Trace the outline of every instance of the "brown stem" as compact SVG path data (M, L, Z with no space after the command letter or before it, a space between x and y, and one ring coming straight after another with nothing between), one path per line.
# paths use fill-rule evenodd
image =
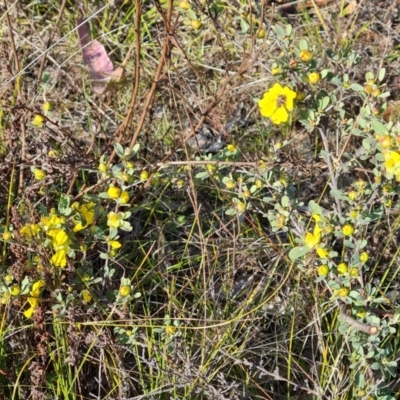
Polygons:
M47 57L48 51L50 50L51 44L55 34L57 28L59 24L64 10L66 5L67 0L62 0L62 1L58 15L56 20L55 25L51 32L48 40L46 46L46 50L44 51L39 70L35 86L35 92L37 88L41 79L44 69L45 64Z
M379 330L379 328L375 326L361 323L361 322L355 320L342 312L340 312L339 315L340 319L344 322L356 329L360 331L364 332L370 335L375 335Z

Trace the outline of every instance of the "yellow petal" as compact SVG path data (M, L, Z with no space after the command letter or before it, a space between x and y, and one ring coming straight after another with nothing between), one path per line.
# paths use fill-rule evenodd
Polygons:
M270 118L271 118L272 122L278 125L283 122L285 122L287 121L289 116L287 110L283 107L279 107L281 108L278 108Z
M319 236L315 236L312 233L308 232L305 237L305 238L304 242L307 247L311 249L312 248L316 246L320 242L320 238Z
M34 308L32 307L30 307L30 308L23 312L24 316L27 318L31 318L34 312Z
M83 300L87 303L89 303L92 299L92 298L88 290L84 289L86 290L83 290L81 294L83 298Z

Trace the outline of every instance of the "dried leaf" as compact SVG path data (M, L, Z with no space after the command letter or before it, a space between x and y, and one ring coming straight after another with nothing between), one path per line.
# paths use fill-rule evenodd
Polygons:
M80 40L82 51L84 64L89 68L90 75L93 85L93 91L98 94L104 93L109 87L108 83L111 81L118 82L122 77L124 68L120 67L115 70L111 60L102 44L96 40L91 40L90 28L88 22L84 22L85 18L78 18L78 33Z

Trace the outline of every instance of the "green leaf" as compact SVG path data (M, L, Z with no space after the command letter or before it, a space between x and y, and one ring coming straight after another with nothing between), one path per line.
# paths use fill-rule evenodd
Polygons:
M313 200L312 200L308 203L308 207L311 213L312 214L316 214L320 216L323 216L323 212L321 207Z
M114 146L114 148L117 154L120 158L124 158L124 151L122 145L119 143L115 143Z
M58 205L58 210L61 215L68 216L71 212L72 211L70 207L70 196L69 196L65 194L61 194L60 199Z
M385 68L381 68L381 69L379 72L378 79L381 83L385 77L386 73L386 69Z
M242 31L242 33L247 33L249 29L249 25L242 17L240 20L240 24Z
M47 71L44 71L43 75L42 73L42 83L45 84L49 83L50 81L51 74Z
M370 367L371 369L375 370L379 370L380 368L380 363L376 362L375 362L371 364Z
M130 156L132 158L136 155L140 148L140 144L138 143L136 143L133 148L131 153Z
M308 44L306 40L302 39L301 39L299 43L299 46L300 50L308 50Z
M376 139L371 137L369 137L364 139L363 138L362 144L363 148L368 152L374 147L376 143Z
M352 83L354 84L351 84L350 89L351 89L356 92L362 92L364 91L364 87L356 83Z
M349 201L349 200L348 196L344 195L342 191L340 190L331 190L330 193L331 196L337 199L343 200L345 201Z
M277 34L279 38L284 39L286 35L284 30L279 25L275 25L274 28L274 29Z
M386 126L376 119L374 119L371 121L371 125L376 134L383 135L388 134L388 132Z
M344 242L343 243L345 247L351 248L355 248L355 245L353 244L354 243L348 240L344 240Z
M365 75L365 80L368 81L370 80L374 80L374 76L372 72L367 72Z
M305 246L299 246L291 249L289 253L289 258L293 261L300 258L304 256L312 250L309 247Z
M125 221L124 222L120 228L121 230L129 232L130 231L132 231L132 227L129 222Z
M355 128L350 132L355 136L364 136L365 134L365 132L357 128Z
M318 109L321 110L325 110L327 106L328 106L330 102L330 98L327 96L325 97L321 100L318 101Z
M323 78L327 77L328 74L332 72L328 69L324 69L320 72L321 78L321 79L325 79ZM341 82L339 79L339 84L341 87Z
M112 169L112 173L115 175L117 175L121 174L121 173L124 169L124 165L121 163L117 164L115 164Z

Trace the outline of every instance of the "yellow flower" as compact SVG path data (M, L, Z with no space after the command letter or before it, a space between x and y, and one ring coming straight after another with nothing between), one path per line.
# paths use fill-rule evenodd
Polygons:
M307 62L311 59L312 55L310 51L306 50L302 50L300 53L300 58L303 62Z
M114 228L116 229L123 225L123 219L124 215L125 214L121 213L110 212L107 216L107 226L111 227L109 228Z
M48 151L48 155L50 158L54 158L55 159L59 158L60 155L58 151L54 149L52 149Z
M49 102L45 102L42 107L42 109L46 112L51 110L51 103Z
M352 201L353 201L357 198L358 194L357 192L353 190L354 191L350 191L348 194L349 199Z
M383 135L381 136L377 136L376 138L378 142L379 142L383 149L387 149L391 147L392 143L392 139L391 136L387 135Z
M176 181L176 185L178 189L180 189L184 187L185 183L186 182L182 179L180 179Z
M91 296L89 291L85 289L83 291L82 289L81 295L85 303L89 303L92 299L92 296Z
M50 261L54 266L63 268L67 265L66 251L65 249L60 249L52 256Z
M362 252L364 253L361 253L359 258L362 263L364 263L368 261L369 260L369 256L367 252Z
M108 190L107 189L107 193L111 199L117 199L120 195L122 190L114 186L110 186Z
M10 290L12 296L17 296L21 293L21 289L19 285L13 285Z
M257 33L257 39L262 39L264 38L266 34L266 30L262 28L258 30Z
M350 273L351 277L355 277L354 278L359 276L359 269L357 267L353 267L350 269Z
M305 237L304 242L307 247L311 249L320 243L321 237L320 235L315 235L312 233L308 232Z
M359 308L356 312L356 316L360 318L364 318L366 316L366 312L365 308Z
M37 181L41 181L41 180L45 179L46 175L46 173L40 169L35 169L34 172L34 176Z
M40 224L45 231L53 229L59 227L62 223L63 225L63 221L62 217L58 217L55 213L56 212L51 212L49 216L42 216Z
M329 272L329 267L326 265L320 265L317 270L319 276L326 276Z
M103 163L100 163L98 167L98 168L100 172L105 173L107 170L107 164Z
M315 72L313 72L308 75L308 81L309 79L310 83L315 84L319 82L320 81L320 77L319 73Z
M127 204L129 201L130 195L129 197L129 192L125 191L123 191L120 195L119 200L120 198L120 203L123 204Z
M193 29L194 30L198 30L201 26L201 21L199 20L193 20L191 21L191 25Z
M189 10L190 6L189 3L185 0L183 0L179 2L179 7L183 9L184 10Z
M56 228L58 229L53 229L48 232L48 234L52 239L51 243L55 249L57 249L61 247L64 249L68 248L69 242L69 238L67 234L62 229Z
M381 92L382 91L378 88L377 88L373 90L372 95L376 97L380 96Z
M216 165L212 164L208 164L206 165L206 169L210 174L214 174L217 171L218 167Z
M83 282L89 282L91 280L91 276L89 274L85 273L82 277L83 278L81 278Z
M4 304L3 305L7 304L9 299L10 299L11 295L7 290L6 292L4 292L2 296L0 298L0 304Z
M41 127L43 126L44 118L44 117L40 115L36 115L32 121L31 124L37 127Z
M355 219L356 219L359 214L360 213L356 210L351 210L349 213L350 218Z
M278 67L273 68L271 70L271 74L273 75L277 75L281 73L282 72L280 68Z
M141 171L141 172L139 177L141 181L147 180L149 176L149 175L148 171L145 170Z
M107 242L112 249L117 249L121 247L122 246L120 242L115 240L111 240Z
M173 335L176 330L176 327L171 325L167 325L165 328L165 331L167 335Z
M73 216L72 220L75 226L74 227L74 232L77 232L84 229L89 225L93 224L95 217L95 209L94 211L95 203L93 202L89 202L86 204L84 204L80 206L76 207L76 209L84 218L86 223L83 226L82 221L83 223L82 219L77 216Z
M364 92L368 94L371 94L374 89L372 85L366 84L364 87Z
M32 238L33 236L37 236L35 235L40 232L40 227L36 224L29 224L20 229L20 234L21 236L25 236L28 238Z
M300 91L299 91L297 92L296 93L296 101L300 102L304 100L306 98L306 94L304 92Z
M308 232L305 237L304 241L306 246L311 249L312 248L318 245L321 241L322 233L322 229L318 224L319 221L321 221L321 217L317 214L313 214L312 216L315 220L315 224L313 233Z
M30 297L27 299L30 305L30 308L28 309L23 313L26 318L31 318L35 310L35 308L37 308L39 304L38 297L40 296L42 289L45 285L45 284L44 280L39 280L32 285L32 288L30 292Z
M236 204L236 208L238 212L243 212L246 208L246 204L244 202L238 201Z
M121 286L119 290L119 293L121 297L125 297L129 295L130 293L130 286L126 285L122 286Z
M339 297L346 297L349 293L349 289L343 287L343 288L335 290L334 293Z
M388 194L388 193L392 193L394 190L394 188L392 184L387 184L383 185L382 189L383 193Z
M128 173L122 173L120 177L120 179L121 179L125 182L127 182L131 179Z
M347 224L342 227L342 231L345 236L352 236L354 232L354 230L355 230L353 226L349 224Z
M293 110L294 106L294 100L296 96L296 92L295 92L288 87L282 87L279 83L275 83L273 87L269 89L269 91L264 94L262 99L258 103L260 110L262 116L270 119L273 123L278 125L284 122L287 122L289 117L289 112Z
M6 230L3 234L2 237L3 235L3 240L6 241L8 241L12 239L12 233L10 231Z
M13 276L9 274L8 274L4 276L4 280L6 284L10 284L13 280Z
M233 144L228 144L227 146L227 150L232 153L233 153L237 151L237 147Z
M235 187L235 183L231 180L229 180L225 182L225 185L227 189L234 189Z
M339 274L346 274L348 271L348 265L345 263L341 263L337 266L337 270Z
M384 163L386 170L387 173L391 175L396 175L396 176L400 174L400 155L397 151L388 150L383 152L385 163Z
M328 258L329 254L328 250L324 249L325 248L318 247L316 250L317 255L321 258L323 259Z

